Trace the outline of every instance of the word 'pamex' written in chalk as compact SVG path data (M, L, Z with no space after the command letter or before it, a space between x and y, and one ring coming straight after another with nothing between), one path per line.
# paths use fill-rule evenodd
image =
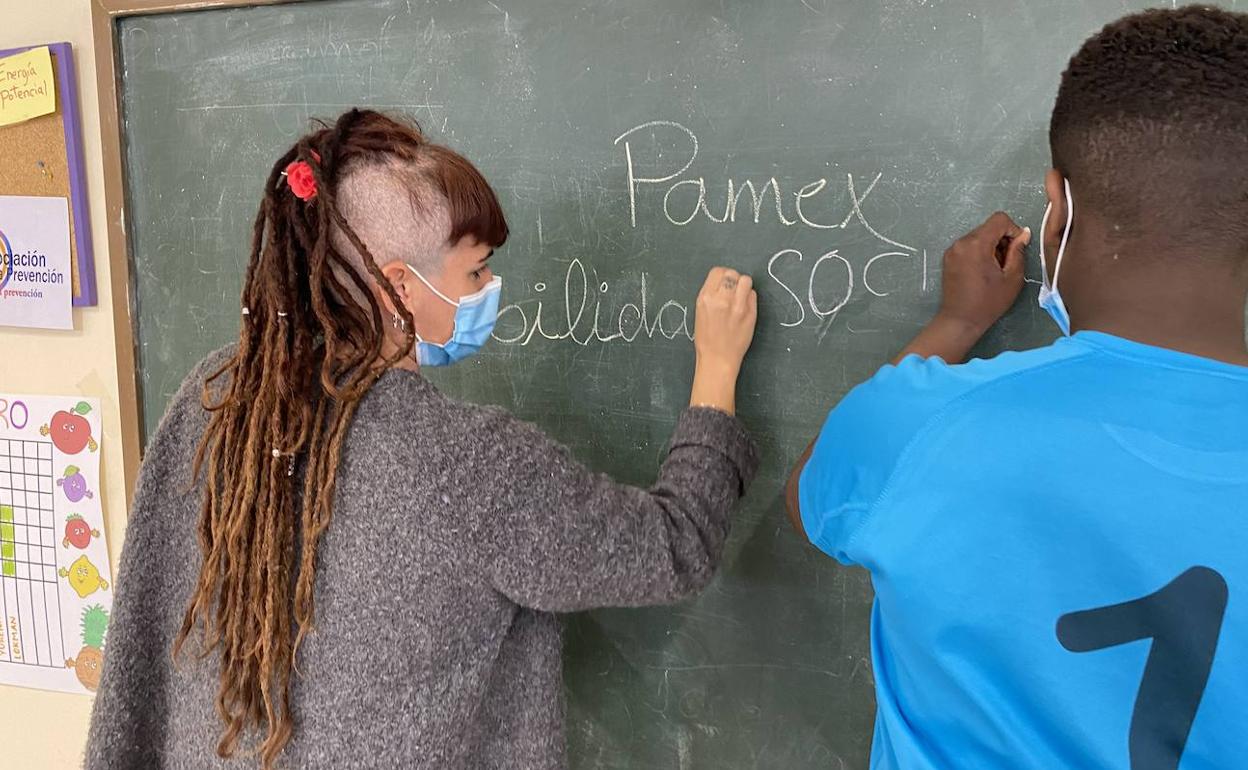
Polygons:
M649 213L661 214L663 224L682 228L700 221L712 226L732 223L769 224L831 232L863 227L877 246L859 267L833 246L816 255L788 247L765 255L724 255L724 261L765 272L784 298L784 308L778 311L779 325L788 329L810 322L825 326L862 290L876 297L888 297L890 290L875 272L886 263L909 262L920 275L922 291L927 292L927 252L883 234L869 220L863 208L883 177L879 172L864 187L848 172L843 180L818 177L786 191L774 175L764 180L728 178L720 184L708 184L706 177L692 175L701 148L697 135L685 125L670 121L650 121L625 131L614 140L625 174L630 227ZM561 291L541 280L532 286L532 297L502 307L495 339L508 344L528 345L535 339L572 342L581 346L646 339L691 339L688 303L649 296L653 278L644 271L621 294L622 303L612 297L610 283L600 279L592 264L578 257L565 267ZM678 153L651 151L652 157L643 157L634 140L661 132L669 133L678 145ZM828 217L826 198L838 200L843 189L845 210L841 217Z

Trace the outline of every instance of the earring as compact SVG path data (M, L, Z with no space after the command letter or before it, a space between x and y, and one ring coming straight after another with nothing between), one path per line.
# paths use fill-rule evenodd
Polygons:
M392 323L395 329L404 330L406 323L404 319L396 312L392 315Z

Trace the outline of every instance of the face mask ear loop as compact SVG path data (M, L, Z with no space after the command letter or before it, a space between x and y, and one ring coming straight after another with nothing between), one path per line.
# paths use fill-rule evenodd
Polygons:
M1047 226L1053 207L1051 202L1046 205L1043 216L1040 230L1041 234L1039 251L1042 270L1042 283L1045 288L1052 289L1051 284L1047 269L1047 261L1045 251L1045 238L1044 236L1047 231Z
M1060 243L1053 276L1053 288L1056 289L1059 274L1073 222L1073 202L1069 180L1064 180L1065 197L1066 201L1067 211L1066 223Z
M460 303L444 294L435 287L418 271L409 265L405 265L428 289L441 299L454 307L458 308Z

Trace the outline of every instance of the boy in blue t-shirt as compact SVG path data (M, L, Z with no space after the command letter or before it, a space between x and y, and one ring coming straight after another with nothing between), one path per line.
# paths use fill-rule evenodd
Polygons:
M946 252L942 310L897 360L843 399L794 471L786 496L794 524L815 546L841 561L870 569L876 593L871 632L878 705L872 768L1109 768L1159 770L1248 767L1248 351L1245 346L1245 303L1248 298L1248 16L1192 7L1130 16L1109 25L1083 45L1063 75L1049 130L1054 167L1044 179L1050 209L1039 234L1046 281L1040 300L1066 336L1048 348L955 366L1020 294L1028 232L998 213Z

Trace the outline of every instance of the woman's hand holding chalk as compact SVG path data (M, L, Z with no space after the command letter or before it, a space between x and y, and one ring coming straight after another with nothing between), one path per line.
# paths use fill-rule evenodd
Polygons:
M735 409L735 385L742 361L753 339L757 315L757 295L753 288L752 278L729 268L717 267L710 271L697 299L694 340L697 362L690 402L692 406L706 406L732 414Z

